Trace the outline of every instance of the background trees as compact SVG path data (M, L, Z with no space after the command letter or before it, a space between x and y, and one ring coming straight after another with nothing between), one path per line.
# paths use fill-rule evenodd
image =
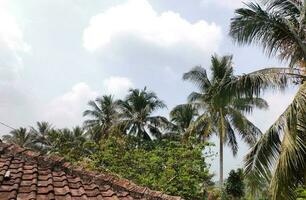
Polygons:
M14 143L22 147L30 147L33 138L32 137L29 133L26 128L19 127L21 128L13 130L9 133L11 134L3 135L2 137L3 141L10 143Z
M33 143L35 149L41 151L45 153L51 149L52 143L50 138L50 134L49 134L52 129L52 125L47 122L37 122L35 127L32 126L30 129L30 134L32 135L33 139L32 143Z

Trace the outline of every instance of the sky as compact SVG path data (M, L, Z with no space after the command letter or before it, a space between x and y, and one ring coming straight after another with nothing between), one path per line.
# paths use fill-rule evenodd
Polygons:
M33 126L36 121L47 121L59 128L81 125L84 119L81 114L87 107L88 101L104 94L112 94L122 99L130 88L147 88L157 93L158 97L167 104L167 109L161 110L156 113L166 116L175 105L185 103L190 92L196 89L193 85L182 80L182 74L198 64L208 70L211 54L226 55L233 54L235 74L247 73L266 67L278 67L287 65L264 55L262 49L257 46L237 46L228 35L230 20L234 15L234 9L244 5L238 0L194 0L190 1L176 0L64 0L0 0L0 121L16 128ZM262 96L267 100L270 106L268 110L262 111L255 110L248 118L264 131L269 127L284 110L293 98L296 88L291 88L284 92L269 91ZM243 166L243 157L247 152L249 147L240 141L239 153L234 158L228 148L225 149L225 176L231 169ZM218 159L212 160L211 171L218 175ZM9 129L0 124L0 135L8 133ZM212 138L216 143L215 152L218 148L216 138Z

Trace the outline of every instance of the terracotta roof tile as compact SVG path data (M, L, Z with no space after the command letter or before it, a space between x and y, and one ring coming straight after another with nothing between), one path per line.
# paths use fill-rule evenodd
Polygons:
M24 149L12 144L0 143L0 200L16 199L19 200L51 200L70 200L154 200L183 200L182 198L167 195L157 191L153 191L145 187L138 186L132 182L125 179L121 179L112 175L89 171L84 170L81 166L75 167L69 162L65 162L63 158L56 156L43 156L36 152L26 149ZM4 176L10 174L9 178Z

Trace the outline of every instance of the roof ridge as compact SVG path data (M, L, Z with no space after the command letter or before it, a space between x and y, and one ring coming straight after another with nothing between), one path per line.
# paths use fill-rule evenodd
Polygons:
M146 187L136 185L135 183L127 179L121 178L116 176L95 171L91 170L88 170L81 166L75 166L68 162L62 157L54 155L43 155L28 148L23 148L15 144L0 143L0 155L8 151L15 156L20 156L25 159L29 161L33 160L37 162L39 166L47 167L53 169L60 169L66 172L71 175L75 175L79 176L83 180L92 182L98 185L109 184L114 190L119 191L125 191L130 193L132 197L139 198L143 198L159 200L183 200L183 198L176 196L171 196L159 191L155 191L150 189Z

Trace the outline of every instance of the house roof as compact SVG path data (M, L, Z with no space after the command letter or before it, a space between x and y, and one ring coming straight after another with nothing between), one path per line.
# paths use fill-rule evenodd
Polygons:
M80 166L76 167L67 162L62 158L57 156L47 156L41 155L28 149L22 148L13 144L0 143L0 200L13 199L23 200L34 199L54 199L58 200L63 199L80 200L92 199L109 200L131 200L135 199L144 200L183 200L182 198L168 195L161 192L150 190L149 188L138 186L131 181L107 174L85 170Z

